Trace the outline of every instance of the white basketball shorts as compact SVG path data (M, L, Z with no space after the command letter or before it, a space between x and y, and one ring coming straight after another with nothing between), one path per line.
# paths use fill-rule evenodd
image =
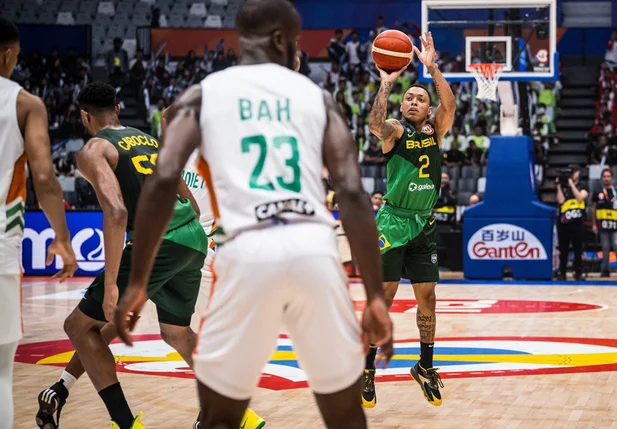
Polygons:
M346 389L359 379L364 369L365 362L358 323L347 287L347 278L342 269L334 229L322 224L302 223L245 232L217 249L213 267L216 277L214 288L199 335L194 357L194 369L200 382L222 395L237 400L245 400L252 396L264 367L275 350L278 337L284 326L291 339L293 349L313 391L319 394L330 394Z
M21 297L21 245L13 241L0 239L0 327L0 344L12 343L18 341L22 338Z

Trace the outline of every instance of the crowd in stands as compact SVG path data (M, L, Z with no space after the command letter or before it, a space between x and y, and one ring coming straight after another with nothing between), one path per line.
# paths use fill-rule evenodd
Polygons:
M52 144L52 157L55 169L68 200L67 205L71 207L79 205L78 197L75 192L80 186L90 188L84 178L76 185L79 174L75 167L74 155L84 144L84 129L76 102L79 91L91 80L91 67L88 57L81 55L77 55L73 49L69 48L65 54L61 56L57 49L51 49L50 54L45 56L36 51L30 55L21 55L12 77L16 81L31 93L41 98L47 107L50 140ZM26 204L29 209L37 206L36 198L30 183L30 190Z
M615 97L617 90L617 28L611 32L610 38L607 42L605 57L598 76L598 93L595 108L595 118L590 134L590 139L587 149L589 164L596 165L617 166L617 104L615 101Z

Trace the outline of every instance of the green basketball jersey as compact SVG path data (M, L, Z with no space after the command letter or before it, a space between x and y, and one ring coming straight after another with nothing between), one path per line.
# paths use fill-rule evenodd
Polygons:
M428 217L437 201L439 193L441 180L441 155L438 143L435 137L435 130L433 125L427 122L419 133L414 127L401 119L400 123L404 129L404 133L391 151L385 154L387 173L387 191L384 199L388 205L402 209L417 212L423 217Z
M158 155L159 143L155 138L135 128L127 127L120 129L104 129L94 137L105 139L114 145L118 152L119 156L115 172L122 194L124 203L128 213L127 232L132 233L137 205L142 188L148 175L152 174L154 166ZM168 226L168 232L187 223L197 216L189 200L178 198L174 208L174 214Z

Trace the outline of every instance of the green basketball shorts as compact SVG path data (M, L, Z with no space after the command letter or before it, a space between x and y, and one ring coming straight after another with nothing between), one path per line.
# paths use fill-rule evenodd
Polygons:
M436 229L435 219L431 216L427 220L419 219L415 216L401 216L383 208L379 212L377 218L377 224L379 236L379 242L381 253L384 282L398 282L402 278L410 279L411 283L434 282L439 282L439 272L435 237Z
M195 307L200 287L201 273L207 249L207 237L200 223L196 219L167 233L162 241L154 263L147 287L148 298L153 301L157 308L159 322L180 326L189 326ZM101 321L106 321L102 306L104 295L105 271L102 271L93 281L79 305L80 310L89 317ZM133 246L128 243L123 252L117 282L120 298L123 295L128 285Z

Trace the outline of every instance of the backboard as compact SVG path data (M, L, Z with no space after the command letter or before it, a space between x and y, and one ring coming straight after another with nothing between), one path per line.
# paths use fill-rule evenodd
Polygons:
M555 81L559 77L558 54L556 49L557 35L556 0L512 0L508 1L496 0L483 1L479 0L422 0L422 32L431 31L441 64L440 69L449 82L473 81L474 77L470 72L470 65L474 63L498 63L504 66L500 81ZM427 83L432 80L426 69L420 64L419 80Z

